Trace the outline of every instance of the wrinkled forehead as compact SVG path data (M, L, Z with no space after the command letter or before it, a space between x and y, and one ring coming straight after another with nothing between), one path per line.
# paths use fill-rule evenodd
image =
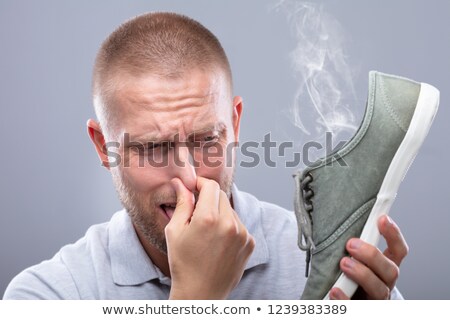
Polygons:
M110 90L111 104L115 107L113 111L119 114L119 116L125 116L133 106L139 108L153 111L170 112L185 106L193 105L220 104L223 100L231 101L231 95L230 84L223 72L207 72L195 69L188 72L184 72L175 77L167 77L151 74L144 74L137 76L122 72L116 73L111 82L114 82L114 89Z
M140 76L124 75L118 79L117 86L113 93L112 110L118 133L127 133L138 136L142 134L163 138L176 134L187 135L195 131L199 131L222 124L231 123L232 105L232 99L228 81L224 75L220 73L193 70L176 77L164 77L148 74Z

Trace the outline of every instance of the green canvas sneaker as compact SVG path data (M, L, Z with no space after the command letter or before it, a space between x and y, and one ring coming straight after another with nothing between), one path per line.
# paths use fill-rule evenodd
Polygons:
M339 263L342 257L348 255L345 248L346 242L353 237L358 237L371 244L376 245L380 236L376 222L380 216L388 213L396 195L399 186L430 128L439 104L439 91L433 86L392 75L371 71L369 75L369 89L366 109L363 121L355 135L343 147L294 175L296 186L294 205L299 231L298 245L301 249L307 251L307 282L301 299L327 299L329 290L335 286L341 288L347 296L351 297L358 286L340 271ZM309 263L311 266L308 276Z

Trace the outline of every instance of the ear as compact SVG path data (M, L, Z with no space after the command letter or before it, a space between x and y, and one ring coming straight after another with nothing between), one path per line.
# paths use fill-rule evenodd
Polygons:
M233 99L233 110L232 119L234 132L235 138L235 142L239 142L239 137L240 121L242 113L243 105L242 97L236 95Z
M90 118L87 122L87 130L90 137L95 147L97 153L103 166L107 169L109 170L110 169L108 156L105 144L105 139L101 129L100 124L96 121Z

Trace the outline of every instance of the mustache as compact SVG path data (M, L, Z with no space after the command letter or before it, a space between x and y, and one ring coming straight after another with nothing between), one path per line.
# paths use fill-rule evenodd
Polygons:
M175 193L172 193L168 194L162 194L155 197L154 202L156 204L172 203L175 204L177 203L177 197ZM196 205L198 201L199 196L199 192L195 192L193 193L194 197L194 205Z

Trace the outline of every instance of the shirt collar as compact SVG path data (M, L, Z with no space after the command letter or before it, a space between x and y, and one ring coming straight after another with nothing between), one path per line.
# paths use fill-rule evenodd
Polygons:
M165 284L170 284L170 279L163 274L152 262L146 253L138 238L130 218L125 209L116 213L112 218L109 225L109 249L111 260L112 275L114 283L118 285L128 286L137 285L156 279ZM245 270L249 269L261 264L267 263L269 259L269 252L262 227L261 208L260 202L253 196L244 192L239 191L237 187L233 183L232 188L232 196L234 209L249 232L254 237L256 245L253 252L246 265Z
M160 277L162 273L159 274L156 267L148 256L140 242L130 218L125 209L116 213L112 218L109 225L109 248L111 263L112 274L114 283L118 285L138 285Z
M269 252L262 226L262 208L259 200L253 196L247 193L240 191L234 183L232 186L232 191L233 207L242 222L246 227L250 234L254 237L255 243L255 247L252 254L249 259L245 268L245 270L249 269L261 264L267 263L269 260Z

